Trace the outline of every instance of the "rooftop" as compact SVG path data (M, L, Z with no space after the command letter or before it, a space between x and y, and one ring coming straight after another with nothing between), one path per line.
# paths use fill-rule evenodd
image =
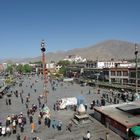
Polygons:
M134 102L125 103L119 104L111 105L100 107L95 107L95 110L102 113L111 118L115 120L121 124L127 127L128 128L130 128L138 124L140 124L140 101L136 101Z

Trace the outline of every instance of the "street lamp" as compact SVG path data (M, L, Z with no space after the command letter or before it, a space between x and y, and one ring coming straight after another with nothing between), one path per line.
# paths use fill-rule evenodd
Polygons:
M136 94L138 94L138 70L137 65L138 59L137 55L138 56L137 44L135 44L135 70L136 74L135 79L136 77L135 81L136 85Z

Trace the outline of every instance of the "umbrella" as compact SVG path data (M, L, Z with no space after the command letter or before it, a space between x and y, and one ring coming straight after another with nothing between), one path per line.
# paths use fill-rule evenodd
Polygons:
M131 128L131 130L133 133L135 135L139 137L140 137L140 126L135 126Z

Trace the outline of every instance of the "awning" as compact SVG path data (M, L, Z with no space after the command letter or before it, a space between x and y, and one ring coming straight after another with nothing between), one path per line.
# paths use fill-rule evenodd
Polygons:
M135 126L131 128L131 130L133 133L135 135L139 137L140 137L140 126Z

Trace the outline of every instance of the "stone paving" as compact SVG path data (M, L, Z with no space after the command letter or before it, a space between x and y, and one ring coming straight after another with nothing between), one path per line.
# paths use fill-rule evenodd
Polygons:
M105 136L106 132L109 132L109 140L119 140L123 139L118 136L118 135L104 127L103 125L92 117L90 117L93 121L92 123L84 125L77 126L73 124L72 131L73 132L66 131L66 125L67 127L69 121L73 118L73 114L74 112L70 110L66 110L54 111L53 109L53 105L56 101L58 98L65 97L72 97L81 95L84 96L88 106L88 108L87 112L92 115L93 111L89 109L90 104L95 98L95 100L100 98L102 94L95 94L98 90L94 87L87 87L89 86L81 87L80 85L74 84L70 84L64 83L63 87L60 84L56 90L57 91L52 91L50 84L48 82L48 88L49 92L48 97L48 102L47 104L51 111L51 118L55 118L62 121L62 131L55 130L52 128L47 128L42 122L41 128L41 132L31 133L31 130L30 125L28 120L27 118L27 123L25 126L24 132L22 133L21 134L18 128L18 132L21 136L21 140L23 140L24 136L28 136L29 140L36 136L43 140L82 140L88 129L91 133L91 139L94 140L98 140L105 139ZM16 90L17 89L21 92L23 88L24 91L23 96L24 100L26 96L27 96L29 92L31 96L30 107L33 103L38 105L38 103L37 99L39 95L43 93L43 82L40 77L38 78L37 76L33 77L30 80L26 75L23 80L24 80L22 88L17 85L16 86L11 88L12 90ZM21 112L26 115L27 113L26 109L25 104L22 104L19 97L17 99L14 94L11 98L12 102L12 106L6 106L5 101L6 97L3 97L0 101L0 119L4 122L6 117L9 115L16 114L20 114L20 111ZM16 134L11 134L11 136L10 137L6 136L7 137L0 136L0 140L16 140ZM38 112L36 112L34 116L34 123L35 121L37 126L37 120ZM34 86L31 90L30 86L35 80L39 80L38 81ZM103 92L107 92L107 90L103 89L101 89L101 93ZM37 92L34 92L35 87L37 90ZM88 93L90 89L91 93L89 95Z

